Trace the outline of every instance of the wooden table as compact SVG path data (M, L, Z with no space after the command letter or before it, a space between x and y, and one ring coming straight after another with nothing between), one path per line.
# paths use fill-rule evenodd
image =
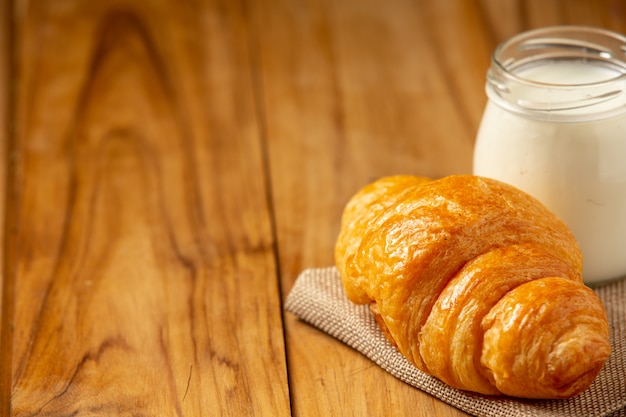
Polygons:
M459 416L465 414L393 378L358 353L283 311L282 302L302 269L331 265L341 210L347 199L369 180L386 174L411 173L435 177L470 172L473 141L485 102L484 82L491 52L503 39L528 28L558 24L590 24L626 33L626 3L622 0L431 0L427 1L321 0L104 0L2 1L0 45L0 105L4 238L0 364L1 416L287 416Z

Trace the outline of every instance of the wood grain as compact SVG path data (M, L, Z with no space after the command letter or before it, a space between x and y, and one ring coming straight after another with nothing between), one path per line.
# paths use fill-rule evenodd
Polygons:
M11 86L12 82L12 33L11 6L10 2L2 1L0 5L0 230L4 231L0 243L0 284L0 416L8 417L10 413L11 393L11 360L13 328L12 324L13 306L13 279L5 279L13 273L4 261L5 257L10 254L10 247L4 244L9 233L10 222L4 221L8 216L5 206L7 192L6 187L6 176L10 166L7 156L8 141L12 136L12 127L9 101L12 94Z
M244 12L238 3L154 1L83 2L67 0L58 2L32 1L19 11L19 94L15 104L17 115L16 152L21 157L17 186L21 191L18 220L19 234L10 243L19 249L12 260L17 267L12 380L12 416L93 415L203 415L215 409L218 415L289 414L286 367L270 218L266 197L258 122L252 92L247 33L243 24Z
M626 32L626 4L621 0L390 0L187 0L35 0L0 2L0 142L0 215L5 221L0 330L0 416L135 415L253 415L338 416L399 415L452 417L465 414L391 377L360 354L288 314L283 318L281 302L302 269L331 265L341 212L347 199L368 181L387 174L410 173L435 177L470 171L473 142L485 102L484 82L491 52L500 41L524 29L555 24L587 24Z

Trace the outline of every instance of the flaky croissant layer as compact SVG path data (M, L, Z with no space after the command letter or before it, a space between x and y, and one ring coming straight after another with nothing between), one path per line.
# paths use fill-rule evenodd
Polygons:
M411 176L385 177L363 188L346 204L334 256L347 295L354 303L369 304L383 332L399 351L420 369L459 389L494 395L502 394L528 398L567 398L582 392L594 381L610 354L608 321L604 307L595 293L583 284L581 251L567 226L535 199L513 187L491 179L467 175L457 175L435 180Z

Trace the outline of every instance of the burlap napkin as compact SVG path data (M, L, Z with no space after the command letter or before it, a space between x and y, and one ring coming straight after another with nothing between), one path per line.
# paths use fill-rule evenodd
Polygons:
M334 267L304 270L296 281L286 300L285 308L307 322L350 346L363 354L392 375L409 384L430 394L451 405L472 415L490 417L494 416L521 417L569 416L578 417L626 417L626 279L594 289L606 305L610 323L612 354L602 372L590 388L575 398L564 400L521 400L509 398L495 398L464 392L450 387L438 380L421 372L406 360L386 339L378 327L368 306L352 304L345 295L338 272Z

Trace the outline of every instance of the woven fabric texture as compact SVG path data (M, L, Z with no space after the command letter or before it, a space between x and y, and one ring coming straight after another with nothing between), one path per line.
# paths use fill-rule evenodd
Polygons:
M389 343L377 325L367 305L357 305L349 301L344 293L338 271L335 267L306 269L298 277L285 302L285 309L324 332L345 343L360 352L386 371L403 381L438 398L451 405L472 415L483 417L507 416L512 417L546 417L550 416L611 417L626 416L626 280L615 282L595 289L605 305L609 317L611 336L612 353L603 370L591 387L576 397L565 400L526 400L484 396L457 390L418 370Z

